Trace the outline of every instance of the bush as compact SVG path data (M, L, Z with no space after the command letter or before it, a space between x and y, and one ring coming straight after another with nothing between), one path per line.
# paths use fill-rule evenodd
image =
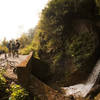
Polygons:
M30 45L28 46L27 46L24 48L20 50L20 54L25 55L29 54L32 50L32 46Z
M7 99L12 100L28 100L26 99L28 96L28 92L23 88L19 85L15 84L11 84L9 88L8 80L5 79L3 75L4 71L0 71L0 100L2 99L3 100L9 100Z
M0 89L2 89L2 87L5 87L7 81L6 80L2 75L1 73L0 76Z
M8 87L7 81L3 76L1 72L0 75L0 100L2 99L3 100L7 100L7 99L9 95L9 94L6 90Z
M9 98L9 100L25 100L28 96L28 92L26 92L26 90L19 85L13 84L11 84L10 89L11 94Z
M98 43L97 39L98 41L96 34L92 32L91 33L87 32L83 32L78 34L80 36L77 36L77 34L72 37L72 41L68 46L68 42L67 41L68 48L66 53L70 55L73 59L74 60L74 64L79 68L83 66L86 67L84 66L89 65L87 63L89 60L93 55L96 51Z
M7 80L2 76L4 75L0 74L0 91L5 91L5 90L7 86Z
M8 48L5 46L0 46L0 51L8 52Z

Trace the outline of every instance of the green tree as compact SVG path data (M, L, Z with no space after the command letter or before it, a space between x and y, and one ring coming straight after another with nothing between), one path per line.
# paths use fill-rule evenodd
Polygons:
M76 68L77 65L79 69L80 68L84 67L85 69L87 65L87 61L89 61L93 60L92 57L97 53L98 41L98 36L94 29L95 24L93 23L93 19L95 19L96 13L96 4L95 0L51 0L42 12L39 23L37 33L37 37L34 37L33 41L34 40L38 40L38 47L37 51L40 56L40 59L47 61L50 65L52 70L52 68L54 68L54 72L55 74L60 73L58 74L63 73L62 70L65 71L66 71L67 67L66 68L67 64L66 63L70 60L72 65ZM35 41L32 43L35 44ZM96 59L95 56L94 59ZM92 64L93 65L94 61Z
M1 44L3 45L1 46L7 46L8 42L6 39L7 38L4 38Z
M29 39L27 34L25 33L23 33L19 39L21 46L21 48L24 48L28 43L29 45Z
M100 0L96 0L97 12L98 15L100 15Z

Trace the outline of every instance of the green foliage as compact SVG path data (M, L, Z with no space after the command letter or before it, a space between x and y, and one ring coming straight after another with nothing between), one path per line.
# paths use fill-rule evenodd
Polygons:
M0 71L0 99L3 100L7 100L7 99L9 95L9 93L7 91L8 86L7 81L4 77L3 75L4 71Z
M23 33L20 38L17 39L20 41L21 47L20 46L21 49L26 48L27 48L28 46L29 49L28 45L31 45L34 35L35 34L38 27L37 26L33 29L30 29L27 33ZM27 50L26 51L27 53ZM26 46L27 46L27 47L26 47Z
M4 38L0 45L0 51L3 51L8 52L8 47L7 49L8 40L7 42L6 38Z
M96 2L97 10L97 14L100 15L100 0L95 0Z
M24 35L23 33L19 39L21 46L21 48L24 48L28 43L29 45L29 39L27 34L25 32Z
M25 100L28 95L28 91L27 93L26 90L19 85L14 84L13 83L10 87L11 94L9 98L9 100Z
M37 51L40 44L39 43L39 37L40 39L39 35L39 31L36 35L35 33L32 43L32 44L34 51Z
M63 53L62 52L58 52L54 57L53 60L54 58L53 63L53 65L58 66L59 66L59 63L61 63L61 58L63 57Z
M0 74L0 91L5 90L7 83L6 79L4 78L2 74Z
M5 37L2 42L1 41L2 46L7 46L8 42Z
M0 72L0 99L3 100L8 100L9 97L9 100L27 100L28 96L28 92L23 88L21 86L14 83L10 85L10 86L9 88L8 80L5 79L3 75L4 71L2 69Z
M28 45L24 48L20 49L20 52L19 53L23 55L25 55L29 54L32 50L33 49L32 45Z
M98 7L100 7L100 0L95 0Z
M53 1L49 2L48 6L43 10L41 17L40 23L40 27L44 32L51 33L51 35L49 34L51 36L57 33L57 32L61 32L59 33L57 34L61 34L62 28L63 30L64 26L63 23L64 25L64 20L63 19L69 11L70 11L71 7L70 3L68 3L68 0L51 0Z
M71 32L74 30L74 25L73 21L76 20L77 16L77 15L83 18L87 18L95 15L94 10L95 12L95 1L93 0L51 0L42 12L40 21L38 26L39 28L37 32L38 35L37 36L34 40L38 39L38 40L33 42L33 44L36 45L36 41L37 43L37 47L35 46L36 48L37 54L39 53L37 52L41 50L40 59L44 60L48 62L52 65L57 65L60 60L64 54L65 59L66 61L67 57L66 55L73 55L74 63L78 65L76 66L80 66L84 63L78 63L82 61L84 62L87 60L83 61L85 59L89 59L89 58L93 53L95 51L95 47L93 48L92 49L92 44L94 47L94 44L90 43L91 42L95 43L94 39L92 42L92 38L95 38L96 37L92 34L94 33L82 33L78 34L80 35L77 39L77 35L72 38L73 37L71 36L75 34ZM89 48L88 45L85 51L84 48L85 50L84 45L86 44L85 42L88 36L83 34L93 35L93 37L92 36L88 37L91 38L89 44ZM73 43L66 44L66 40L67 42L70 37L72 39ZM66 53L68 48L69 52L68 50L69 54L67 53ZM78 50L76 49L80 49L80 51ZM83 38L81 37L86 36ZM33 49L35 49L34 46ZM75 40L76 42L73 41ZM79 56L82 55L84 56ZM93 50L90 50L91 49Z
M38 40L39 41L38 37L39 39L37 31L38 30L38 26L37 25L34 29L30 29L28 33L26 33L22 34L22 35L19 39L21 45L20 52L19 50L20 54L24 54L24 55L28 54L33 50L35 55L37 55L37 51L39 44ZM36 33L37 33L37 34L36 35ZM34 37L34 38L33 39L33 37Z
M50 54L51 56L53 51L54 54L53 56L55 56L55 53L58 53L58 49L61 48L62 48L63 42L63 35L66 35L64 34L68 32L64 32L65 27L64 24L65 26L65 21L64 21L66 14L72 9L70 8L71 4L67 2L70 0L65 1L65 0L60 1L62 0L53 0L47 4L49 5L44 9L42 13L41 18L39 25L38 40L39 38L38 45L39 43L37 51L39 51L39 49L41 49L43 54L40 55L45 55L40 57L42 59L48 60L47 57L48 59Z
M41 59L39 60L43 60L49 63L52 70L58 77L62 74L69 72L68 70L72 71L72 69L75 69L74 73L77 69L78 68L82 68L86 69L86 66L91 65L89 64L91 60L95 53L98 46L98 43L97 34L94 29L93 21L90 19L95 19L96 13L96 7L95 0L50 0L50 1L47 6L43 9L38 26L38 28L33 40L33 50L35 51L35 55ZM84 25L86 30L84 32ZM91 64L93 65L93 61ZM81 26L82 23L82 28ZM57 72L58 74L55 73Z
M95 10L96 6L95 0L80 0L79 6L78 9L78 14L82 15L80 16L84 18L85 16L87 18L92 16L93 17L94 17L96 13L96 8Z
M68 40L67 43L68 47L67 49L66 47L67 51L66 53L70 55L74 60L74 62L77 66L78 67L86 66L88 64L86 62L91 58L97 47L98 42L97 39L96 35L92 32L91 33L87 32L81 32L81 33L74 35L71 39L71 41L68 45Z
M96 2L97 7L99 7L100 9L100 0L95 0Z
M8 48L5 46L1 46L0 44L0 51L3 51L8 52Z

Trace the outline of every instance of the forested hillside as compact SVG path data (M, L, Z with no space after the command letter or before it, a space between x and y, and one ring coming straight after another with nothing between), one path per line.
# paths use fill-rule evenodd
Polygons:
M100 55L100 34L99 36L100 28L100 20L99 16L100 8L100 1L98 0L51 0L42 12L39 23L38 24L38 28L32 42L33 46L33 51L35 52L35 56L36 56L41 60L46 61L50 66L50 78L55 84L55 82L60 83L60 85L65 86L77 83L82 81L88 78L83 76L88 76ZM77 76L81 75L80 76L80 77Z
M61 93L65 92L61 90L61 87L66 87L77 84L82 83L87 83L86 88L92 83L88 84L88 81L86 81L91 73L97 71L97 72L99 72L94 75L98 75L94 79L94 85L93 89L91 84L91 88L94 90L91 90L88 95L93 98L92 99L88 99L86 100L91 100L95 97L97 96L97 99L93 99L95 100L99 100L100 96L100 79L99 74L100 72L96 69L95 71L93 70L94 66L96 66L97 62L100 58L100 0L49 0L48 4L46 6L42 11L38 24L34 29L30 29L27 33L22 34L22 36L17 40L19 40L21 44L20 49L20 54L28 54L32 51L33 51L33 55L31 57L30 65L27 66L31 66L31 70L30 68L26 68L25 70L29 70L29 74L33 75L33 78L36 77L36 82L32 80L30 80L35 84L31 86L36 87L37 87L37 84L41 85L41 82L43 86L39 87L36 90L32 88L32 92L33 90L37 94L33 96L39 97L37 95L39 92L40 94L45 92L49 93L49 88L47 91L45 90L40 93L40 92L39 89L41 90L45 88L46 87L50 86L50 88L54 89L60 92ZM7 42L9 42L4 40L1 45L4 45L4 50ZM97 83L99 83L95 88L96 79L98 78L99 82ZM98 68L99 70L99 63L96 68ZM91 75L90 79L92 80L93 77ZM82 99L76 99L79 100L85 100L84 98ZM28 78L32 79L32 75ZM27 77L27 73L24 73ZM46 84L45 86L44 84L45 82ZM70 99L73 100L75 99Z

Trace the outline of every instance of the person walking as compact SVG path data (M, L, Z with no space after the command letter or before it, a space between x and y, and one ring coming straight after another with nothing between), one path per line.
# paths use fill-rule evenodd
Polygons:
M11 57L12 49L12 41L10 40L11 41L7 44L8 52L8 57Z
M12 53L13 59L15 57L15 53L16 47L15 41L13 41L12 44Z
M19 53L20 43L18 40L16 40L15 49L16 56L19 57Z

